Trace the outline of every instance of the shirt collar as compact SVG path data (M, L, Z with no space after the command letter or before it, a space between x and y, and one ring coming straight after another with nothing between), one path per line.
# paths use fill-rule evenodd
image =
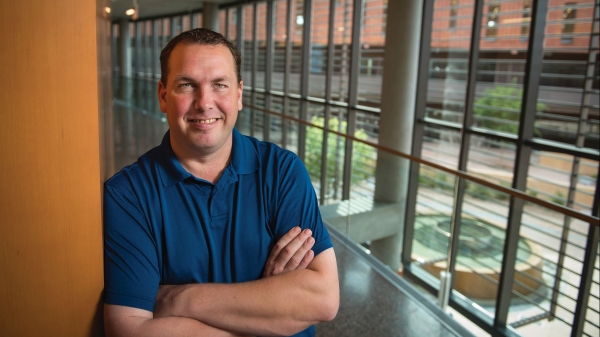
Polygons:
M243 136L235 127L232 131L233 136L232 157L230 163L237 174L249 174L255 172L259 167L259 158L256 147L252 143L250 138Z
M232 157L229 164L234 174L247 174L255 172L259 167L259 160L257 151L250 140L242 135L234 128L232 131ZM170 130L165 133L159 148L159 170L164 187L174 185L190 177L194 176L185 170L173 152L170 142Z

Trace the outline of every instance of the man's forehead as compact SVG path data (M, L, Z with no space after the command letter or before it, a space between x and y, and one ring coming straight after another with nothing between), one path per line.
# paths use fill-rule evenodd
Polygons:
M226 46L219 44L215 45L211 45L196 43L180 43L175 46L171 54L177 55L183 58L206 57L213 57L217 56L226 58L233 63L234 61L233 56L230 51ZM171 56L169 60L170 62L173 58Z
M174 47L168 62L169 71L176 70L188 62L194 63L199 62L209 62L219 67L218 68L228 72L229 70L235 74L235 62L230 50L225 46L220 44L216 45L210 45L195 43L180 43Z

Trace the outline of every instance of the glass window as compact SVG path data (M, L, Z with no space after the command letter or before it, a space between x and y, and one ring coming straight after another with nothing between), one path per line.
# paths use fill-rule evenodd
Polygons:
M499 19L498 15L500 8L501 7L497 4L492 4L488 6L487 26L486 33L486 37L489 38L495 38L498 34L498 29Z
M379 108L381 103L381 89L383 70L383 66L385 47L385 27L381 23L387 21L387 4L380 0L367 0L364 5L363 10L364 25L361 29L361 42L358 87L358 104L371 107Z
M561 35L562 33L561 42L564 43L572 43L573 39L572 35L575 31L575 21L577 10L575 7L577 3L570 2L565 4L565 8L562 16L563 22L561 29Z
M521 35L525 37L525 36L529 35L529 27L531 19L531 1L527 0L529 1L524 1L524 7L522 16L521 29Z
M458 10L458 0L451 0L450 14L449 27L452 30L456 29Z

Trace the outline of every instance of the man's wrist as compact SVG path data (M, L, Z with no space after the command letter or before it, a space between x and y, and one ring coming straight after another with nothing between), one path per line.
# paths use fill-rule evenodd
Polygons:
M154 312L154 317L186 317L185 313L186 297L183 293L187 291L189 285L161 285L157 294Z

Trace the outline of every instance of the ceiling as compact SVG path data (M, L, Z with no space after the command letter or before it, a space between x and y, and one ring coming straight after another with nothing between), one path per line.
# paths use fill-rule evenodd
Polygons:
M161 16L167 16L170 14L182 13L201 10L205 1L195 0L136 0L138 5L138 19ZM104 0L107 6L111 7L111 19L116 20L129 17L124 12L133 7L134 0ZM217 3L220 5L239 2L234 0L212 0L206 2Z

